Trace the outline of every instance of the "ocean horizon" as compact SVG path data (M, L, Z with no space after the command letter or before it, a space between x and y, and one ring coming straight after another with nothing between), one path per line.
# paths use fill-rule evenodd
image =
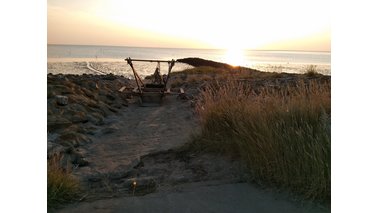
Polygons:
M160 47L136 46L132 46L112 45L100 45L80 44L56 44L50 43L52 44L47 44L47 46L77 46L104 47L133 48L146 48L165 49L180 49L199 50L227 50L227 48L199 48L179 47ZM244 50L253 51L261 51L280 52L308 52L331 53L331 51L327 51L309 50L284 50L276 49L278 50L270 49L246 49Z
M280 50L247 50L207 49L183 48L140 47L117 46L87 45L47 44L47 51L48 73L68 73L75 74L90 73L90 71L81 70L67 67L69 62L81 63L79 67L85 67L86 63L98 65L97 68L102 68L105 73L111 72L115 74L123 74L127 76L129 72L124 59L127 58L166 60L195 57L226 63L237 66L241 66L268 72L305 73L309 65L315 65L318 73L327 75L331 75L331 52L324 51ZM140 69L146 74L156 66L155 64L145 63L141 65ZM177 63L173 71L180 71L192 67L185 64Z

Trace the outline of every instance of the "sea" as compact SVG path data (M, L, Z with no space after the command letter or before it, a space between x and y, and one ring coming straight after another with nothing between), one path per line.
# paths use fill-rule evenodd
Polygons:
M291 51L252 50L200 49L176 48L161 48L139 47L113 46L77 45L65 45L47 44L47 72L55 74L61 73L66 74L104 74L111 73L131 77L133 72L125 60L126 58L139 59L174 60L190 57L196 57L226 63L237 66L243 66L267 72L288 73L305 73L310 66L315 67L317 72L326 75L331 75L331 52ZM158 63L146 62L133 62L135 69L142 77L153 73ZM181 63L175 63L172 72L193 68L189 65ZM160 66L162 73L168 70L168 63L161 63Z

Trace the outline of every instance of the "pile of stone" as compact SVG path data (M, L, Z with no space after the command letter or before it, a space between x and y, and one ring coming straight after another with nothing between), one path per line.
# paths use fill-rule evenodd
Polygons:
M111 74L105 75L67 75L59 74L57 75L47 74L47 118L48 140L48 157L55 155L62 155L69 156L68 160L75 164L82 165L87 164L82 159L81 153L75 153L75 148L91 141L89 135L93 135L104 123L104 118L110 115L114 115L123 107L128 107L127 97L118 91L122 86L132 87L132 82L124 77Z

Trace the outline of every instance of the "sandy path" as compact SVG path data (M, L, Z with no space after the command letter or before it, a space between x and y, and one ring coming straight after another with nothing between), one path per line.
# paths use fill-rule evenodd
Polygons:
M117 172L121 170L127 170L135 165L139 160L140 156L150 153L169 149L181 146L188 141L193 131L195 131L197 125L189 102L183 102L172 96L166 98L164 104L159 107L139 107L137 103L131 103L129 107L125 108L116 116L108 117L105 122L106 127L93 137L92 136L93 143L87 145L81 148L85 156L89 162L89 166L77 169L74 173L82 178L99 174L104 174Z

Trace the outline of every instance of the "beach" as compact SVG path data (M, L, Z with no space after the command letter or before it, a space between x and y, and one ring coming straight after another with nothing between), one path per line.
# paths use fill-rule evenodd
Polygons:
M238 212L248 212L259 209L265 212L277 212L277 208L285 212L330 212L329 208L322 204L305 201L298 202L296 196L290 193L262 187L251 180L249 169L237 158L219 153L199 151L193 148L189 148L194 136L201 133L201 122L198 116L199 99L201 91L206 90L207 86L217 82L228 82L233 79L251 85L258 91L268 88L282 88L286 85L295 85L300 81L330 83L330 76L315 74L308 75L267 73L249 69L237 68L219 63L210 63L215 68L191 68L185 71L173 73L169 85L173 95L167 95L159 107L141 107L136 96L131 92L136 86L135 81L125 75L105 74L104 69L94 63L70 62L56 65L59 69L75 70L82 75L62 74L47 74L48 130L48 160L58 157L57 164L69 170L78 181L82 191L74 204L62 205L49 210L53 212L113 211L150 212L187 208L194 212L205 211L230 212L221 202L228 206L234 206ZM194 67L199 63L209 63L209 61L196 59L190 67ZM141 207L156 204L156 210ZM178 95L180 87L185 91L185 95ZM237 73L232 78L223 72ZM123 92L118 91L125 86Z

